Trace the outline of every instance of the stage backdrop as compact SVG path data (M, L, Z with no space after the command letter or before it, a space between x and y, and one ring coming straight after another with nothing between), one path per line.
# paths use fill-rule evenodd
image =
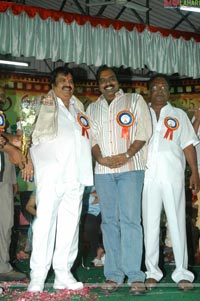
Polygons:
M31 97L35 97L47 94L50 88L49 83L49 77L40 75L9 73L1 73L0 78L0 85L5 86L7 98L5 109L6 116L12 131L14 132L16 126L16 122L20 117L20 100L27 95ZM200 80L185 79L183 80L174 80L172 84L170 100L172 104L185 110L191 119L194 110L200 107ZM83 103L86 108L89 103L95 101L99 95L98 84L94 81L88 81L84 82L76 83L76 89L75 94ZM134 82L121 83L121 88L126 92L136 92L141 94L148 103L147 84L145 81Z
M20 100L26 95L33 97L47 94L50 88L49 83L49 77L35 74L7 73L0 73L0 85L4 86L6 90L7 99L5 107L5 113L11 132L15 134L16 128L16 123L20 117ZM192 117L194 110L200 107L200 80L194 80L188 79L186 80L174 80L172 85L170 98L172 104L185 110L188 114L190 118ZM98 84L94 81L84 81L76 84L76 89L75 94L83 103L86 108L90 102L95 101L99 95ZM126 92L136 92L141 94L148 103L147 84L145 81L134 82L121 83L121 88ZM18 177L19 189L21 191L32 190L34 186L30 183L26 183L21 180L20 173Z

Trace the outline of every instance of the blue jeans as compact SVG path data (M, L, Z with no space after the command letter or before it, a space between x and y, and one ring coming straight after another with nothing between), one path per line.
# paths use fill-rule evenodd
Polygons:
M141 200L144 177L144 171L133 171L129 172L112 174L95 174L95 185L99 200L102 217L102 225L103 241L106 254L105 259L104 273L107 280L112 280L122 284L126 275L128 278L128 283L135 281L144 281L145 277L144 273L141 270L141 265L143 246L143 233L141 223Z

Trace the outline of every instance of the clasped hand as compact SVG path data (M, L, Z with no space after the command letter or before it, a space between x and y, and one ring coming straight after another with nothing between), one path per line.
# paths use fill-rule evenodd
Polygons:
M102 165L103 165L112 169L116 168L120 168L122 166L127 163L128 160L127 159L125 155L125 153L120 154L111 156L109 156L102 158L97 162Z

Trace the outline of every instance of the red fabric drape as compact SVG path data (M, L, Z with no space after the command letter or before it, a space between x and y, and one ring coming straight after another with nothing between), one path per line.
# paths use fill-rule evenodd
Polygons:
M15 3L0 1L0 13L4 13L7 9L11 9L13 14L18 15L25 11L30 18L34 18L37 13L41 19L45 20L50 17L54 21L58 21L61 17L66 23L71 24L74 20L78 25L83 25L87 22L90 22L91 26L95 27L101 25L104 29L112 25L115 30L119 30L124 27L131 32L135 27L138 32L142 32L146 27L151 32L160 32L164 38L170 35L177 39L182 37L186 40L190 40L193 37L196 42L200 42L200 35L192 32L187 32L172 30L165 29L157 27L151 26L147 26L143 24L138 24L129 22L125 22L111 19L106 19L77 14L67 13L35 7L17 4Z

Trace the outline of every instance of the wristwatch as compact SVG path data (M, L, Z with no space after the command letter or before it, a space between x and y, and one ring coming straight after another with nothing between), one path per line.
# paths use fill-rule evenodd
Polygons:
M131 157L128 153L129 152L125 153L126 158L129 160Z

